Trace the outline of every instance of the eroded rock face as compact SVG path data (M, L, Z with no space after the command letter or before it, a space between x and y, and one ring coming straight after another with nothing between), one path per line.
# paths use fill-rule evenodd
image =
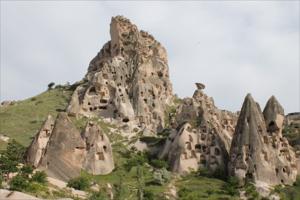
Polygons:
M155 132L164 126L164 112L167 104L171 102L172 98L172 86L169 79L169 75L166 51L163 46L150 35L143 31L139 31L128 19L118 16L112 18L110 28L111 40L107 42L95 58L90 63L85 79L85 83L78 86L74 93L68 108L69 114L81 114L87 116L100 116L106 118L113 118L123 123L127 123L133 121L143 128L146 128Z
M107 174L111 172L114 168L114 164L111 145L109 140L98 125L88 121L86 128L82 134L76 128L68 117L66 113L60 113L55 121L53 128L53 122L52 118L48 119L41 130L36 137L29 149L27 155L27 159L30 163L34 163L34 166L46 171L49 176L66 181L72 178L79 176L81 170L85 170L94 175ZM43 137L47 133L44 131L47 126L52 127L52 133L48 141L43 140L43 148L39 146ZM42 149L42 153L38 154L37 152L41 149ZM37 158L41 159L41 163L38 159Z
M57 178L61 180L67 180L75 177L79 175L85 157L85 153L86 145L79 132L68 117L66 113L60 113L57 118L49 141L46 150L46 152L42 160L40 167L46 170L47 174L51 177Z
M54 120L52 116L50 115L48 115L47 119L46 119L41 128L34 138L32 142L27 150L26 157L26 161L30 164L35 167L39 167L38 166L45 152L50 136L51 136L54 125Z
M89 122L86 127L83 135L86 145L86 154L85 159L83 163L83 168L88 172L95 175L103 174L107 174L111 172L114 168L114 164L112 150L109 139L108 138L103 132L98 125L95 124L91 122Z
M177 129L173 129L166 142L164 148L160 154L160 158L167 158L172 169L177 172L182 173L188 172L191 170L196 170L200 167L203 167L213 171L213 170L220 169L226 171L229 151L232 136L234 129L236 118L234 114L227 111L222 111L216 108L214 104L213 99L209 97L203 92L204 84L196 83L197 89L192 98L185 98L182 103L177 109L175 118L172 125L173 127L177 127Z
M245 99L242 107L233 138L230 153L229 174L238 177L242 186L247 180L255 182L259 181L264 182L270 185L285 184L292 184L296 178L297 172L294 153L291 149L286 138L283 138L280 132L280 128L282 125L279 120L277 120L276 129L267 129L266 124L268 125L271 120L278 119L278 115L283 114L283 110L279 109L282 106L272 97L269 101L265 109L266 122L258 106L249 93Z

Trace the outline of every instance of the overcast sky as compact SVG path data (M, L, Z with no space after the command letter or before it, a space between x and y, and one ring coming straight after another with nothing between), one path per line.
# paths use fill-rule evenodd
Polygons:
M165 46L168 52L170 75L174 91L181 97L191 96L195 89L194 82L203 82L206 86L205 92L214 98L216 104L219 108L234 111L239 110L246 94L251 93L254 98L263 107L270 96L275 95L285 109L286 113L300 111L299 64L299 31L299 1L250 1L246 2L238 1L158 2L145 1L141 2L109 2L49 1L45 2L21 1L1 1L1 101L24 99L45 91L49 82L61 83L72 82L82 79L86 72L89 62L97 53L106 41L110 40L109 27L111 17L117 15L124 15L141 29L148 31Z

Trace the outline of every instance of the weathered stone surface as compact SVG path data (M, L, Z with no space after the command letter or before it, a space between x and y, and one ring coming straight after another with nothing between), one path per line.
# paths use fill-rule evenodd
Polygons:
M173 126L178 128L177 129L173 129L166 142L164 148L160 154L160 158L167 158L172 169L174 171L181 173L189 172L191 170L196 170L200 167L204 167L212 171L218 169L226 171L229 151L232 136L234 129L236 118L234 114L227 111L222 111L216 108L214 104L213 99L209 97L202 91L203 87L198 87L192 98L185 98L182 103L177 109Z
M296 178L297 172L294 153L291 149L286 138L283 138L281 134L273 134L272 130L278 133L278 129L269 129L267 130L266 125L273 116L279 114L283 110L278 110L281 106L274 101L274 98L271 98L265 109L266 111L267 121L265 121L261 112L257 104L253 99L249 93L245 99L242 107L235 131L231 146L229 167L229 174L238 177L241 184L244 184L247 180L255 182L260 181L271 185L284 184L292 184ZM282 127L282 124L278 123L278 127ZM275 113L274 115L268 113Z
M97 175L110 173L114 168L114 164L112 150L109 139L103 132L100 127L92 122L87 123L85 130L82 134L76 128L70 119L68 118L67 113L60 113L54 123L53 117L49 116L36 136L27 151L26 158L27 162L31 164L35 167L46 171L49 176L55 178L65 181L75 177L79 176L82 169L87 171L92 174Z
M48 115L47 119L46 119L38 133L35 136L32 142L27 150L26 157L26 161L30 164L35 167L39 167L38 166L45 152L50 136L51 136L54 125L54 120L52 116L50 115Z
M284 111L282 107L274 96L272 96L268 101L264 109L263 113L266 124L267 130L268 132L276 134L281 134L282 130L283 123L284 119Z
M166 51L162 45L158 42L149 34L143 31L139 31L128 19L118 16L112 18L110 28L111 40L107 42L95 58L90 63L85 79L85 83L79 85L75 91L68 108L69 114L81 114L87 116L98 116L115 119L122 123L126 123L133 121L143 129L145 128L154 132L160 129L164 126L164 112L167 104L170 103L173 97L172 92L172 86L169 79L169 75Z
M111 172L114 168L114 164L112 150L109 139L103 132L98 125L95 124L91 122L89 122L86 127L83 135L86 145L86 154L85 159L83 163L83 168L90 173L96 175L103 174L107 174Z
M81 170L83 161L85 157L85 153L86 145L79 132L68 117L66 113L59 113L59 114L55 122L55 125L53 129L52 134L48 143L45 154L42 160L40 167L46 170L47 174L52 177L57 178L61 180L67 180L75 177L79 175Z

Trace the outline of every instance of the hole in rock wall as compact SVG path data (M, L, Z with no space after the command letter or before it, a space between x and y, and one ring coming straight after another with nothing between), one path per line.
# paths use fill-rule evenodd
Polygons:
M125 117L122 121L126 123L129 122L129 118L127 117Z
M216 153L214 154L218 156L219 154L220 156L220 149L219 148L215 148L214 153Z
M104 104L108 102L106 99L100 99L100 103L104 103Z
M104 153L102 152L98 152L97 154L98 160L104 160L105 158L104 157Z
M192 149L191 144L190 142L186 142L186 147L189 151L190 150Z
M96 94L96 90L95 87L91 87L89 90L89 93L87 94L91 95L95 95Z
M271 121L268 126L268 132L275 132L279 129L278 128L275 122L273 121Z
M107 146L104 145L103 148L104 152L107 152Z

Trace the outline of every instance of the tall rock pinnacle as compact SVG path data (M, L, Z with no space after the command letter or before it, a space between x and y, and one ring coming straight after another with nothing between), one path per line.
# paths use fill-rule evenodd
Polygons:
M295 181L297 172L294 153L288 143L288 141L279 134L273 136L268 133L264 119L259 107L249 93L245 99L243 104L232 141L230 153L229 174L230 174L239 178L241 185L248 181L258 182L259 181L267 183L271 185L282 184L291 184ZM269 102L265 110L272 111L275 107L271 108Z
M111 40L105 44L96 57L90 62L88 70L83 83L78 86L74 93L68 108L69 114L81 114L87 116L99 116L116 120L129 124L136 124L141 127L149 129L153 132L164 127L164 113L166 105L170 103L173 97L171 83L169 79L169 74L166 51L164 47L149 34L143 31L139 31L129 20L120 16L112 18L110 28Z

